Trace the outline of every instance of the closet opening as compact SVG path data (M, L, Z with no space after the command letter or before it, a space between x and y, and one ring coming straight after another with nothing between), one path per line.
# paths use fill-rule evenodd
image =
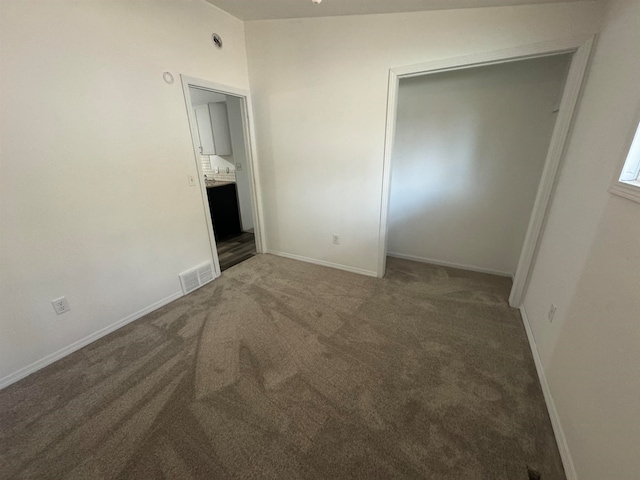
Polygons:
M504 52L439 62L391 70L390 75L378 276L383 276L387 256L513 277L514 281L509 304L519 307L539 239L569 127L586 67L592 40L588 39L571 48L560 48L538 53Z

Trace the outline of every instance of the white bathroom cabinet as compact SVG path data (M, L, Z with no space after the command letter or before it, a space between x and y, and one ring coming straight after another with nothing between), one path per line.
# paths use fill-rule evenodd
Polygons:
M222 102L200 105L194 107L200 144L200 153L204 155L232 155L228 116L226 104Z

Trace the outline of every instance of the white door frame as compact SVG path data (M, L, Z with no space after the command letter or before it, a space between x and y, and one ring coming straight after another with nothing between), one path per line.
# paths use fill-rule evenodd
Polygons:
M458 70L573 52L571 64L563 92L559 113L557 117L527 232L515 274L509 302L512 307L519 307L521 303L527 286L535 256L537 252L554 187L564 153L565 147L586 72L595 36L581 36L508 49L441 60L389 69L389 73L382 190L379 237L378 246L378 277L384 276L386 265L389 202L391 178L391 159L395 134L398 92L400 79L443 72Z
M208 232L215 273L215 277L219 277L221 273L217 249L208 202L206 188L198 146L198 134L195 116L191 103L189 87L194 87L207 90L226 95L240 98L245 147L247 156L247 166L249 175L249 186L254 223L254 229L256 248L257 253L264 253L266 246L264 238L262 196L260 191L259 172L257 165L254 120L250 91L216 83L210 81L184 75L181 75L182 86L192 140L194 156L198 173L198 180Z

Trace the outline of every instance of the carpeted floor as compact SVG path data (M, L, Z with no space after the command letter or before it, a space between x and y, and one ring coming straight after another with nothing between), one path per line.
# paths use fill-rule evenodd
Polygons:
M397 478L527 480L527 465L541 473L542 480L565 479L519 312L507 306L510 279L390 259L386 279L375 279L268 255L258 255L226 271L220 279L123 328L0 392L0 477L9 479L108 478L135 479L393 479Z

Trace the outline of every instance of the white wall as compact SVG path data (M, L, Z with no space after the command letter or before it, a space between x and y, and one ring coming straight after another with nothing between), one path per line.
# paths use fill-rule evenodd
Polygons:
M227 96L227 108L229 120L231 140L235 173L242 227L243 232L254 228L254 223L252 207L249 173L247 159L242 116L241 101L238 97ZM242 166L240 170L236 169L238 165Z
M561 55L530 60L409 78L400 81L390 194L388 248L390 254L512 275L516 269L557 114L552 112L558 107L571 56Z
M610 194L607 190L625 154L623 149L633 127L633 120L640 103L640 1L612 1L609 6L601 36L598 42L544 234L524 303L559 416L580 480L628 480L638 478L638 446L640 442L640 250L640 204ZM553 323L549 323L546 314L552 302L558 307Z
M211 258L199 188L188 187L187 176L197 172L179 73L248 89L243 23L200 0L135 1L35 1L4 0L0 2L2 58L1 82L0 269L1 273L0 379L143 309L179 294L178 273ZM64 295L68 298L72 311L56 317L49 300ZM218 51L209 40L214 30L223 36L225 48ZM162 71L171 71L177 80L170 86L162 80Z
M245 26L251 85L254 104L268 250L283 252L372 272L377 269L377 256L388 77L388 68L501 49L598 31L602 9L599 3L580 2L562 4L458 10L400 14L247 22ZM332 233L341 235L341 245L332 245Z

